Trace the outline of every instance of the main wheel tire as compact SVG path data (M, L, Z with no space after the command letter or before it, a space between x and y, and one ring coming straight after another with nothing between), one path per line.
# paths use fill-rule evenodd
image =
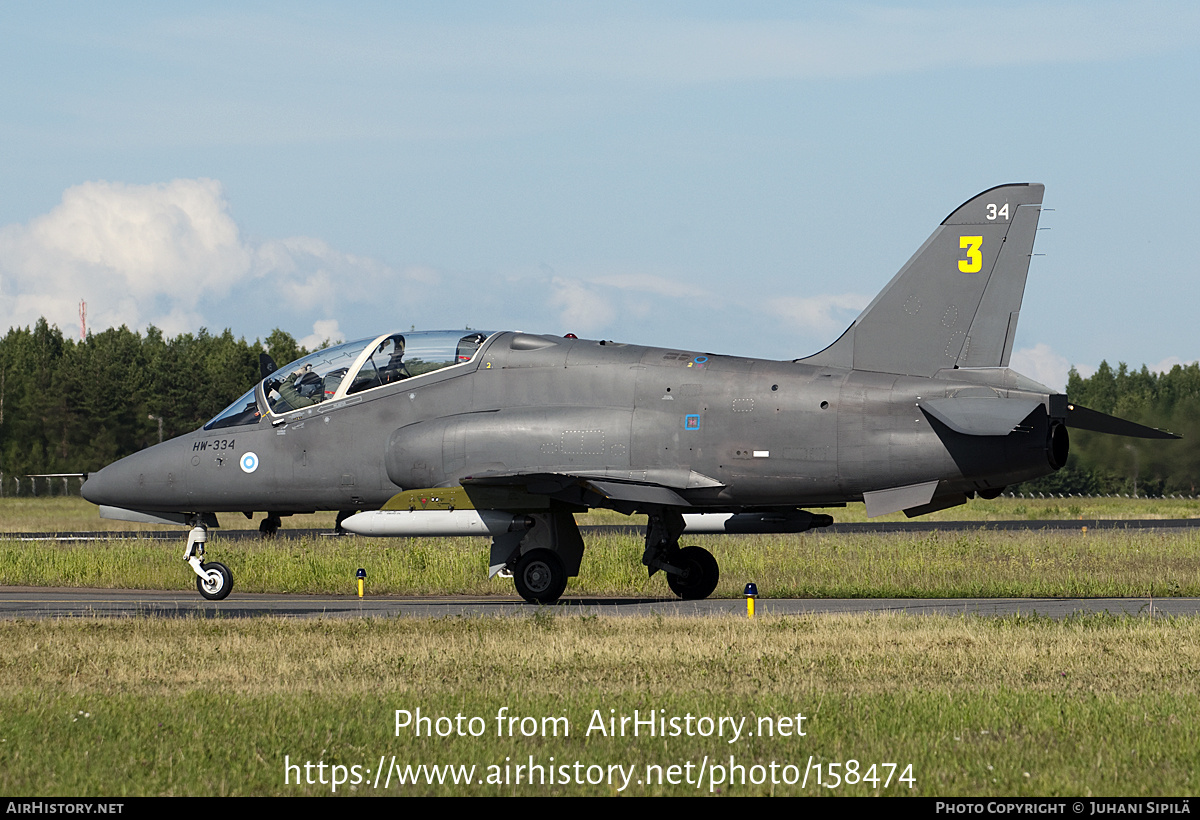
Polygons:
M567 574L564 566L557 553L549 549L539 548L526 553L519 558L513 573L514 584L519 595L530 603L547 604L557 601L564 591L567 583Z
M230 571L224 564L217 562L201 563L201 568L205 573L205 577L196 576L197 588L202 597L209 600L222 600L230 594L233 586L233 579Z
M669 562L683 571L682 575L667 573L668 585L674 593L684 600L698 600L706 598L715 590L719 580L719 564L709 551L697 546L690 546L681 549Z
M282 523L280 517L269 516L261 522L259 528L261 538L273 538L281 527Z

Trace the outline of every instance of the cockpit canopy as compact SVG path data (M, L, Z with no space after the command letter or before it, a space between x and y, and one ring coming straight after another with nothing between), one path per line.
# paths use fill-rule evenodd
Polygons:
M352 341L318 351L274 371L208 423L203 429L209 430L256 423L265 415L281 415L327 401L366 391L445 368L470 362L491 332L459 330L394 333Z

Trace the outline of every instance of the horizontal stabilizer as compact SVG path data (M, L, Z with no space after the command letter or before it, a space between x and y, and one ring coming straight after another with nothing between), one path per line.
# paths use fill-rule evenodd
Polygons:
M1002 398L998 397L954 397L923 400L917 404L926 413L944 424L952 430L961 434L979 436L1003 436L1009 433L1032 413L1042 403L1035 399Z
M1066 422L1068 427L1113 435L1154 439L1179 439L1181 436L1155 428L1146 426L1077 405L1069 404Z
M929 504L932 500L939 482L935 480L929 482L863 493L867 516L871 518Z

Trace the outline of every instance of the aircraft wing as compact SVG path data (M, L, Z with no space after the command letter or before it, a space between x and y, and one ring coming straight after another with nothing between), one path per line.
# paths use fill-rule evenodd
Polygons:
M551 500L588 505L588 495L595 495L607 500L632 504L650 504L681 508L693 506L679 491L703 489L721 489L724 485L708 476L689 470L663 468L642 470L617 470L581 471L568 469L554 470L488 472L462 478L461 483L477 508L502 509L526 509L533 497L545 499L545 506Z

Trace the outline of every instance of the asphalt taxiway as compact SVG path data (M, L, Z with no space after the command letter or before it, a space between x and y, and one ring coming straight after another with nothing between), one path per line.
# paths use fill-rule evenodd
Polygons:
M531 615L541 609L510 596L367 596L361 599L355 596L239 593L235 590L226 600L215 602L202 599L194 590L162 591L21 587L4 587L0 589L0 618L15 619L150 617L219 619L224 618L273 617L281 618L516 617ZM862 599L761 599L756 600L756 613L766 616L849 613L903 613L912 615L977 616L1035 615L1058 619L1078 615L1102 613L1148 617L1200 615L1200 598L1048 598ZM744 599L710 599L689 602L671 598L623 598L565 597L549 608L561 616L637 616L657 613L666 616L746 616Z

